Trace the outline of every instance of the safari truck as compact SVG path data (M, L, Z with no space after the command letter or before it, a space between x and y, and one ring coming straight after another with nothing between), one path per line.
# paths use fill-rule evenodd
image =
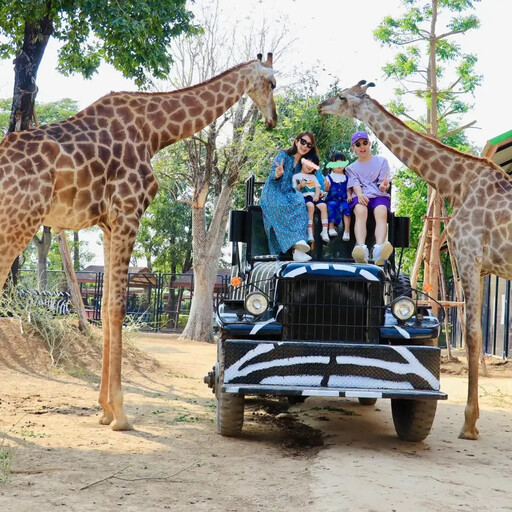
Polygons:
M232 245L232 267L230 291L216 311L219 330L217 361L205 379L217 397L217 430L223 436L237 436L242 432L245 396L258 395L285 397L292 403L304 401L308 396L357 398L362 405L374 405L378 399L390 399L394 426L399 438L408 441L421 441L427 437L431 429L438 400L448 398L440 389L440 351L435 342L440 333L440 321L433 313L429 302L421 292L411 289L409 277L397 270L395 259L399 250L409 245L409 218L388 215L388 238L396 249L383 266L355 263L351 257L354 241L353 232L348 243L339 235L326 244L320 239L319 218L315 230L315 239L311 252L312 260L305 263L293 261L292 253L270 256L260 206L254 203L256 182L253 175L245 184L245 208L230 212L229 239ZM368 246L372 245L371 235L375 227L368 222Z

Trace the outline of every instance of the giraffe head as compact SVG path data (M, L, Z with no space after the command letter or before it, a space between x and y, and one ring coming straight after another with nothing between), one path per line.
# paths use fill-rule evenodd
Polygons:
M343 117L358 118L358 112L365 99L370 97L366 93L367 89L376 85L372 82L368 83L364 80L361 80L355 85L349 88L343 90L339 93L320 104L318 108L320 114L322 115L331 114Z
M268 53L266 62L262 62L262 54L258 54L257 58L254 62L256 73L251 86L247 93L250 98L256 105L264 117L266 129L271 129L275 127L277 123L277 117L276 108L273 96L273 91L277 85L274 76L275 71L272 68L272 53Z

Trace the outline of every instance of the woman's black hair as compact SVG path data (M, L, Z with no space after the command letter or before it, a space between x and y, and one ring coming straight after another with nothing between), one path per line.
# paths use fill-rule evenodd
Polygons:
M297 140L301 138L305 135L306 135L310 138L312 143L313 143L313 148L311 148L309 152L305 155L316 154L318 153L318 151L316 143L316 139L315 135L311 132L307 131L302 131L304 132L299 133L297 137L294 138L294 144L289 148L284 151L290 156L294 156L297 152L297 148L295 142Z
M348 159L346 157L342 152L338 151L334 151L331 157L331 161L333 162L338 161L344 161Z

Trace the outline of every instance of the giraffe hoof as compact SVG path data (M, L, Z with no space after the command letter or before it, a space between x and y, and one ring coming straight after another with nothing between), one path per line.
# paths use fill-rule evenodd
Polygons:
M461 430L461 431L458 437L459 439L472 440L478 440L479 436L478 428L477 430L476 428L473 430Z
M126 418L123 419L115 420L110 424L112 430L115 431L124 431L133 430L133 426Z
M103 414L98 420L101 425L110 425L112 422L114 418L113 415L107 415Z

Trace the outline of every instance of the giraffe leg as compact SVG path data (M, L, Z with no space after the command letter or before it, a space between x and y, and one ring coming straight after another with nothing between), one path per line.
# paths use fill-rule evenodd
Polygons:
M104 229L105 236L105 278L102 313L105 312L105 318L102 318L104 337L104 357L99 401L103 409L103 415L100 419L101 423L109 423L113 430L129 430L133 428L124 411L121 381L122 351L122 326L125 316L126 291L128 267L137 231L138 221L130 217L130 222L121 216L117 217L111 232Z
M468 362L468 396L465 411L465 420L459 435L460 439L478 440L479 432L476 426L476 422L479 417L478 392L478 386L479 356L481 348L482 339L481 322L481 292L483 285L483 278L480 277L480 269L467 269L461 268L461 278L465 294L466 306L466 343Z
M114 419L114 414L112 409L108 403L108 395L110 351L109 310L107 306L109 301L109 275L110 275L108 262L110 258L110 250L111 236L110 229L103 227L104 241L104 259L105 263L102 296L101 313L103 337L102 371L99 397L98 401L103 411L102 415L99 419L99 423L105 425L110 425Z

